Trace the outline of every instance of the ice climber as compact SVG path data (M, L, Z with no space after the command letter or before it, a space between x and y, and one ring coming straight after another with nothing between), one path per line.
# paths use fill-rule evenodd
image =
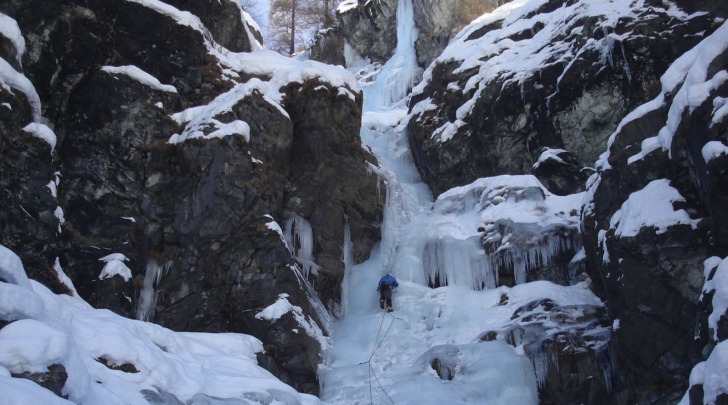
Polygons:
M380 308L384 309L386 304L386 312L393 312L392 305L392 289L398 286L398 282L394 277L388 274L384 276L379 280L377 291L378 290L380 294Z

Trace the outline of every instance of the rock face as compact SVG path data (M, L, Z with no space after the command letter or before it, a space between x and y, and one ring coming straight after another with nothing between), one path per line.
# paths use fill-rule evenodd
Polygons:
M314 44L310 49L310 58L327 64L345 66L346 62L344 55L344 47L345 40L338 26L319 33L316 38Z
M616 379L610 342L611 332L607 315L602 307L586 305L561 306L548 299L531 302L517 309L512 316L512 324L506 329L487 331L481 335L480 341L504 340L515 347L522 345L524 352L533 363L538 385L540 403L550 404L603 403L616 403L617 399L612 390L612 382ZM501 305L507 303L508 297L503 295Z
M372 62L383 63L391 57L397 45L397 25L396 12L398 5L398 0L361 1L357 6L350 6L338 12L339 27L335 31L338 38L333 39L330 33L316 39L316 43L312 48L311 59L328 63L332 60L338 61L344 57L344 41L350 45L357 53L366 57ZM415 24L418 31L415 47L418 65L426 67L441 54L453 37L465 26L482 13L490 11L510 0L488 0L470 3L465 7L456 0L412 0Z
M716 117L714 101L724 98L728 89L725 85L711 86L702 97L688 101L687 92L700 82L713 83L716 79L716 67L725 68L728 55L724 46L718 50L700 54L705 60L692 65L695 57L689 54L674 64L664 77L673 77L672 81L664 81L660 95L626 118L612 137L609 150L598 163L598 174L591 186L593 196L584 213L584 235L591 273L611 303L609 307L612 317L620 320L620 328L617 332L620 358L628 372L629 386L637 387L634 401L676 402L685 391L690 368L710 352L704 309L699 300L704 280L703 261L713 255L724 257L728 251L725 237L726 226L724 210L716 207L726 200L726 164L725 153L727 122ZM627 224L627 211L650 213L659 207L661 190L671 192L669 211L674 211L670 226L650 223L636 231ZM726 30L722 26L720 31L707 38L696 48L697 53L711 47ZM652 197L651 206L640 209L635 206L636 199L646 194ZM687 70L677 67L687 61ZM651 373L643 373L649 364ZM656 141L658 132L663 141ZM676 68L687 73L676 73Z
M338 305L343 268L341 257L345 227L349 227L357 261L364 260L380 235L376 220L381 217L382 200L377 193L377 178L367 170L377 162L359 143L361 94L347 82L327 79L325 72L297 81L271 80L276 71L247 70L236 62L252 49L252 32L237 1L171 2L160 11L132 1L117 0L109 2L4 2L0 11L15 20L25 42L25 52L6 37L0 47L19 78L0 90L0 204L0 242L20 255L30 276L58 292L71 292L57 274L67 272L80 296L95 307L108 308L122 315L152 321L175 330L243 332L263 340L267 354L259 361L299 391L317 393L316 369L324 340L292 331L304 327L291 313L273 322L254 315L286 293L291 304L302 308L308 326L325 335ZM284 224L293 213L311 226L310 246L302 259L300 240L287 244ZM113 253L123 254L128 272L101 279L102 258Z
M658 7L641 10L625 10L623 18L601 19L599 12L588 7L578 11L579 2L561 8L561 2L546 2L537 10L517 11L504 23L504 15L495 14L468 28L425 72L423 83L415 89L410 105L413 113L408 128L417 166L436 195L454 185L466 184L480 177L509 173L530 173L543 147L567 150L583 166L591 165L605 148L607 139L625 113L655 95L657 80L669 62L699 41L701 31L709 32L717 27L707 15L678 19ZM544 25L546 20L563 22Z
M482 13L491 11L497 7L508 2L510 0L486 0L477 2L478 5L469 3L464 5L455 0L444 1L440 0L412 0L416 25L418 29L418 38L415 45L419 66L426 67L441 54L449 42L459 31Z
M348 43L358 54L367 56L372 62L384 63L392 55L397 44L396 19L397 0L370 0L359 6L337 11L337 17L341 32Z

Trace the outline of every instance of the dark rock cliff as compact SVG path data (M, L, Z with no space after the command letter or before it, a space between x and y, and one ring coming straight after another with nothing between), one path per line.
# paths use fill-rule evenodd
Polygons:
M275 71L264 72L233 66L225 57L253 50L256 33L248 26L236 1L170 2L159 10L125 0L45 2L8 1L0 5L0 11L16 21L27 46L19 61L16 47L3 43L1 56L33 85L0 88L0 205L0 242L19 254L29 275L59 292L67 291L54 269L62 268L72 280L80 296L96 307L107 308L126 316L153 321L175 330L244 332L260 338L267 350L260 363L302 392L317 392L316 369L320 361L321 337L293 332L301 327L291 313L272 323L254 316L284 293L308 318L308 325L327 334L331 314L337 310L343 269L341 257L345 225L350 226L356 261L365 259L379 235L382 200L377 193L377 179L368 169L376 160L360 146L361 94L347 85L326 80L326 73L300 81L269 83ZM318 271L309 273L295 256L296 246L287 246L282 230L291 212L311 224L313 245L309 254ZM190 121L173 115L197 106L212 111L220 97L237 97L228 109L216 110L199 128L189 131ZM118 275L100 280L104 255L122 253L131 272L129 281ZM234 128L220 136L205 137L219 128ZM196 136L177 143L174 139L189 132ZM51 134L56 144L53 150L42 134ZM269 92L280 92L280 101L273 101Z
M583 230L591 274L610 301L611 316L620 322L616 333L620 357L627 371L628 384L639 393L630 401L672 403L680 399L686 388L685 378L694 364L704 359L712 348L707 329L707 301L699 302L704 281L703 262L713 255L724 257L728 252L725 235L728 225L723 207L727 198L726 172L728 163L724 154L712 155L709 144L724 145L728 142L728 123L715 117L714 100L723 100L728 89L724 84L717 84L700 97L687 100L687 93L695 84L693 77L704 77L704 83L722 83L719 77L728 65L728 50L705 51L714 48L709 38L697 48L698 54L687 54L677 66L699 60L685 73L679 74L680 67L671 68L665 76L674 80L664 80L661 95L626 118L612 137L608 151L597 164L598 172L590 189L593 196L585 208ZM636 209L630 199L638 193L650 193L656 197L659 184L667 184L678 193L672 201L673 209L685 218L673 226L661 230L657 225L629 233L625 212Z
M397 0L377 0L362 2L364 6L354 7L336 13L342 35L356 52L368 58L373 62L383 63L391 57L397 44L396 19Z
M606 140L624 115L643 101L654 96L659 77L669 63L700 40L700 34L717 28L711 16L699 15L678 19L660 7L649 7L619 19L606 19L596 13L579 14L578 4L562 7L561 2L546 2L537 10L523 16L518 25L503 27L503 17L493 17L462 32L454 43L475 51L469 55L451 55L446 53L431 65L411 101L414 114L408 128L416 162L424 179L437 195L453 185L467 184L480 177L509 173L530 173L543 147L568 150L583 166L590 166L606 146ZM529 52L538 52L539 63L530 65ZM575 17L559 23L565 13L575 13ZM556 22L544 26L549 17ZM511 47L510 43L525 45Z

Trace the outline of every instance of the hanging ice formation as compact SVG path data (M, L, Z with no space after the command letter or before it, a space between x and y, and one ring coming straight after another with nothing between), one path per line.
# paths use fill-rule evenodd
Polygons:
M364 111L372 111L388 108L399 101L403 100L422 74L422 70L418 65L414 45L418 35L418 31L414 23L414 13L412 0L399 0L397 7L396 15L397 21L397 44L394 54L386 63L378 73L374 83L370 85L362 84L364 93Z
M318 294L306 278L300 271L299 266L293 265L295 266L290 266L297 278L301 286L304 290L311 306L318 317L323 328L323 332L327 335L330 335L332 330L334 319L321 301ZM299 318L297 320L301 326L312 325L315 327L316 323L309 315L308 321L302 322ZM322 349L329 344L322 342Z
M457 188L442 194L434 204L435 223L422 228L434 230L425 235L426 240L422 244L422 263L427 283L432 286L452 285L464 285L475 289L494 288L503 282L502 278L508 274L514 284L526 283L528 273L553 264L557 258L564 261L561 279L551 281L572 283L577 274L570 275L569 271L578 271L577 258L571 270L565 261L574 256L581 248L578 211L581 196L561 197L548 194L533 176L503 176L494 178L481 179L467 186Z
M463 240L447 237L438 237L427 242L423 252L423 265L425 272L428 276L428 284L432 287L438 287L442 285L460 285L469 286L475 289L492 288L497 287L497 275L477 237L473 237Z
M308 278L311 274L318 275L319 266L314 262L313 253L313 231L309 222L304 218L292 212L287 212L285 216L284 235L288 247L296 261L301 265L304 275Z
M578 276L586 271L586 254L585 250L582 245L580 250L576 253L569 263L568 268L569 284L572 285L576 284L579 280L578 281Z
M163 272L166 271L171 264L171 261L161 265L153 258L149 258L147 263L145 275L140 293L136 316L139 320L152 322L154 318L158 292L155 290L161 280Z
M562 254L569 254L573 256L577 250L581 249L581 241L576 230L568 227L554 226L545 228L532 224L523 224L515 223L509 220L501 220L495 222L484 236L484 245L492 266L498 268L501 274L506 273L514 275L515 284L521 284L526 282L528 273L553 262L554 258Z
M345 222L344 237L342 249L342 260L344 264L344 276L341 287L341 316L348 314L348 295L351 272L355 262L354 263L353 245L351 239L351 235L347 217L345 215Z

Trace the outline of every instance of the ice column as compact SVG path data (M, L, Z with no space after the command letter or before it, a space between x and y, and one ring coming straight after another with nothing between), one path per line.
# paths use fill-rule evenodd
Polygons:
M350 228L348 222L348 218L345 217L344 239L342 249L342 258L344 265L344 276L341 287L341 316L345 316L348 312L348 305L349 307L348 299L349 299L348 295L351 273L354 262L353 245L351 239Z
M387 188L387 192L383 209L383 218L381 226L381 249L382 267L385 273L392 271L392 267L396 258L398 242L404 225L411 221L411 214L408 209L405 196L404 191L395 174L383 168L378 174L384 178Z
M161 279L163 268L155 259L149 258L147 264L141 292L137 309L137 319L144 321L152 322L154 318L157 298L158 293L155 290Z
M364 111L373 111L389 107L404 98L422 74L422 70L418 65L414 45L418 35L418 31L414 23L414 14L412 0L399 0L396 13L397 19L397 44L394 55L389 59L379 73L374 83L370 86L364 88Z

